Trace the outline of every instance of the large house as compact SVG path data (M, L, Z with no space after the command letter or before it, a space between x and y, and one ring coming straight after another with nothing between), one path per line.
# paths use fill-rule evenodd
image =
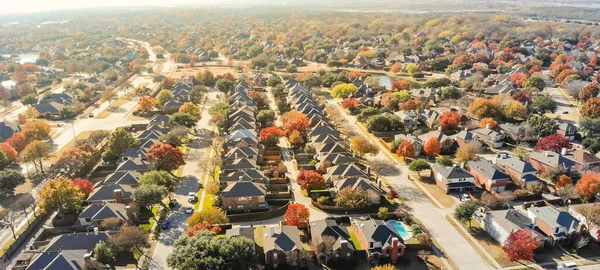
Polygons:
M486 211L481 224L485 231L500 244L503 245L504 243L511 233L523 228L531 228L532 224L532 220L526 215L515 209L507 209L509 210ZM546 238L542 235L534 230L529 230L537 236L540 241L540 246L543 246Z
M510 178L507 174L503 173L499 168L490 162L482 159L477 161L469 161L467 164L467 168L470 173L475 177L475 183L479 185L484 187L489 191L494 191L499 193L505 191L505 188Z
M263 243L264 256L265 260L265 264L275 268L282 264L289 263L287 259L292 253L296 253L296 258L299 252L303 250L302 243L300 239L300 232L297 227L281 225L273 226L273 225L265 229L265 233Z
M322 248L330 248L334 251L332 256L336 259L353 259L354 248L353 245L349 242L350 234L346 226L339 226L336 221L332 219L313 220L309 222L312 242L325 247ZM327 242L328 237L332 243L324 243L324 238Z
M519 158L515 157L509 157L511 158L499 159L496 161L496 165L502 169L504 173L508 174L512 181L519 186L524 187L529 184L539 181L536 175L537 171L529 162L523 161Z
M398 258L404 255L405 245L400 233L391 225L386 225L384 221L380 220L372 219L363 220L359 219L351 218L350 221L357 238L358 242L362 249L366 251L367 259L370 260L378 260L382 258L389 258L393 263L397 262Z
M564 211L560 211L552 206L546 206L542 207L531 207L527 210L528 216L532 221L533 225L547 237L547 242L552 245L574 242L584 229L585 225L569 213Z
M600 167L600 158L584 150L580 149L574 149L566 151L564 157L570 160L574 163L574 169L578 172L582 174L592 171Z
M229 212L236 212L240 211L243 212L267 210L269 209L268 203L266 201L265 197L267 193L267 190L264 184L252 182L237 182L226 186L220 194L221 202L222 207Z
M473 190L477 187L474 182L475 181L475 177L463 168L458 166L452 166L450 167L439 164L431 164L431 177L435 180L436 184L441 188L447 193L454 191L462 192L467 191Z
M549 168L560 168L563 173L569 173L571 169L574 165L574 162L559 153L554 152L550 151L543 151L539 152L531 152L529 158L529 162L540 174L544 171Z

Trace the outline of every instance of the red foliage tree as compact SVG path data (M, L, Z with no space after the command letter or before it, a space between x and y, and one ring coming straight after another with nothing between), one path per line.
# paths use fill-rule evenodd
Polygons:
M411 82L407 80L403 80L401 81L392 81L392 90L409 90L411 87Z
M87 196L88 195L93 191L94 187L93 183L88 180L80 178L77 178L73 179L73 184L77 187L79 191Z
M155 144L150 147L147 153L147 157L152 164L155 170L160 170L169 171L174 170L185 164L183 153L179 149L172 146L168 144Z
M438 155L441 151L441 146L439 141L435 138L429 138L424 145L423 150L428 156L432 157Z
M510 78L516 86L517 87L519 88L522 87L522 83L526 81L528 77L526 74L522 73L514 73L514 74L510 76Z
M594 54L590 59L588 65L594 67L597 65L598 60L598 56Z
M342 107L346 109L352 110L356 109L360 102L358 99L352 98L346 98L348 99L344 99L344 100L342 103Z
M298 74L296 78L297 81L300 81L305 77L311 74L310 72L305 72Z
M454 129L458 127L460 123L461 117L462 116L458 113L453 111L447 111L438 117L438 122L443 130Z
M531 94L523 91L516 91L511 94L511 95L513 98L515 100L523 103L527 101L528 102L532 101L531 100Z
M279 137L281 137L285 135L284 131L279 128L275 126L271 126L271 127L264 128L260 130L259 135L260 141L269 144L276 144Z
M415 150L413 145L410 141L406 140L403 140L398 146L396 150L396 154L399 156L406 158L407 157L411 158L414 157L415 153Z
M326 184L324 179L321 174L315 171L307 170L301 170L298 174L296 180L297 183L301 188L306 190L319 189L323 188Z
M218 234L222 231L221 227L217 226L214 225L208 222L202 222L194 225L187 230L186 233L187 236L190 237L194 236L197 233L202 230L208 230Z
M507 255L510 261L517 261L522 260L531 261L533 257L534 251L539 245L539 240L533 233L530 229L526 228L522 228L515 232L511 233L504 243L503 248Z
M469 54L464 54L457 57L453 60L453 65L461 64L466 63L466 64L470 64L474 63L474 61L473 57Z
M348 73L348 78L363 78L365 77L365 73L358 71L352 71Z
M588 172L590 173L583 174L579 180L577 181L576 188L577 193L583 198L587 200L591 199L594 196L600 191L600 173L594 172Z
M566 175L561 175L558 180L556 184L554 185L558 188L561 188L567 186L567 185L572 183L572 182L571 178Z
M538 65L534 65L536 66L532 66L529 70L529 74L534 74L534 73L542 71L542 68Z
M13 148L13 146L7 143L0 143L0 151L4 152L9 161L13 161L17 159L18 155L17 151Z
M560 152L562 148L565 148L570 149L572 146L569 139L559 134L554 134L550 135L540 139L536 144L534 148L534 151L545 151L547 150L556 152Z
M420 100L409 99L408 101L402 103L398 106L400 110L416 110L421 107L422 103Z
M6 142L9 144L18 152L22 151L27 145L27 142L23 133L21 132L16 132L18 133L14 133L10 138L8 138Z
M581 114L584 116L591 117L593 118L600 117L600 98L589 98L583 105L581 110Z
M308 223L310 214L308 208L302 204L297 203L293 203L288 206L288 207L284 215L284 220L286 225L297 226L304 226Z
M286 134L291 134L292 131L296 130L301 133L303 133L310 127L310 123L307 116L299 111L293 110L282 115L282 121L284 124L283 128Z

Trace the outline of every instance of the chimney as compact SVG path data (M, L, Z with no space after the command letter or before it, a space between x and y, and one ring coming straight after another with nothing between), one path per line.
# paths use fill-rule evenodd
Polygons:
M126 213L130 213L131 209L132 208L128 205L125 207Z
M242 183L243 177L243 176L239 176L238 178L240 183L241 181Z
M440 126L439 125L437 130L440 132L442 131L442 127Z
M564 156L567 154L567 148L562 147L564 148L561 149L561 155Z
M392 242L391 259L394 264L395 262L396 264L399 253L398 255L398 244L399 240L397 237L393 237L395 238L392 238Z
M465 165L465 164L463 161L460 166L460 168L464 169Z
M346 240L340 240L340 245L342 250L343 247L343 249L347 248L348 241Z
M161 121L161 125L165 125L165 122L163 121Z
M270 236L274 236L275 232L275 226L271 225L273 226L270 226Z
M238 154L236 151L234 154L235 159L238 159Z
M115 189L114 191L114 195L116 203L123 203L122 192L122 190L120 189Z
M138 156L139 159L142 159L143 158L143 154L141 153L139 153Z
M99 231L99 228L98 227L94 227L94 235L98 235Z
M545 157L549 157L549 151L546 151L545 153Z
M466 126L464 129L465 132L468 132L468 128Z
M486 125L486 129L490 129L490 123L487 123Z

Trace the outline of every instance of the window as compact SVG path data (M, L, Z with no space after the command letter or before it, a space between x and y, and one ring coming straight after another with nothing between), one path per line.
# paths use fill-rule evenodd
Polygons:
M351 255L351 253L347 253L347 257L350 257Z
M273 260L276 261L278 257L278 253L273 253Z
M559 228L556 228L555 231L556 234L559 233Z
M237 208L239 209L243 209L244 207L244 205L238 205Z

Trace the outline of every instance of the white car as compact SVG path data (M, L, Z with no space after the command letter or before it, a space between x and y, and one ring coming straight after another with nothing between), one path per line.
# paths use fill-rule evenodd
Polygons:
M193 207L194 206L187 206L185 209L185 213L190 214L192 214L194 210Z
M468 194L464 193L462 194L460 194L459 197L460 201L471 201L471 200Z
M192 203L193 202L196 200L196 194L193 192L189 192L188 195L188 202Z
M557 267L557 270L578 270L578 265L574 262L567 262L562 264Z

